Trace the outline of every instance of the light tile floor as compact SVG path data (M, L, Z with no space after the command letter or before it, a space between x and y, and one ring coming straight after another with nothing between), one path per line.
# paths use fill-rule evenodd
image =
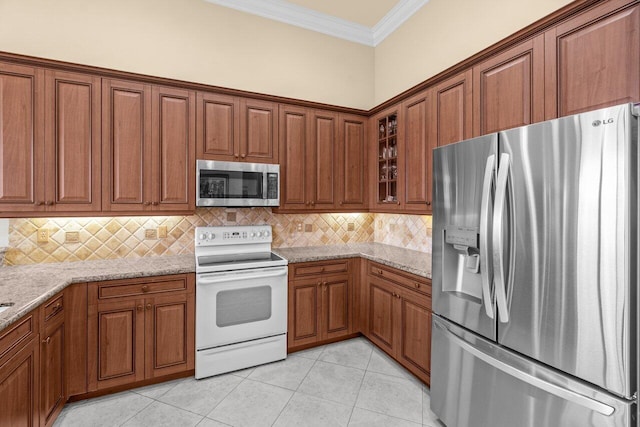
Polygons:
M187 378L145 387L107 396L69 404L63 409L54 427L91 426L197 426L204 427L227 426L244 427L275 426L280 427L293 426L440 427L444 426L429 409L430 401L429 389L402 367L364 338L361 337L291 354L286 360L201 380Z

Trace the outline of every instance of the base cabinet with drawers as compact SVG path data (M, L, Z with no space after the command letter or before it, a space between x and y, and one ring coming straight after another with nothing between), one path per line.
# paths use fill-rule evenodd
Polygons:
M64 293L60 293L49 300L40 310L41 323L40 374L40 427L52 425L66 402L65 337Z
M431 326L431 284L429 280L393 269L370 261L367 270L365 299L368 321L364 332L371 341L427 384L430 382Z
M288 322L288 351L292 351L345 337L355 332L353 318L353 275L357 268L353 265L358 260L350 259L317 262L298 263L289 265Z
M89 392L182 372L194 369L195 358L195 323L194 278L193 274L178 275L88 283L88 388Z

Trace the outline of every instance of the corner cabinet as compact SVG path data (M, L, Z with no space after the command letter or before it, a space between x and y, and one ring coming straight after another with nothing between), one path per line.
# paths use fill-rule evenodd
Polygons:
M117 212L189 213L195 210L195 121L195 93L189 91L115 80L103 80L103 175L106 179L103 188L103 210Z
M179 275L89 283L88 290L88 392L129 384L156 377L187 372L194 369L195 353L195 331L194 274Z
M382 112L371 120L373 124L372 134L376 135L373 147L371 151L373 155L371 161L372 180L375 184L375 190L372 195L371 209L375 211L388 211L401 210L401 199L404 189L403 175L402 152L402 140L403 136L401 123L402 117L402 111L401 106L396 106Z

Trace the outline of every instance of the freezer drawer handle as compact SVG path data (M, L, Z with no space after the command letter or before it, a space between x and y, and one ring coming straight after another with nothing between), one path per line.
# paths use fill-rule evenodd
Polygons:
M509 314L508 312L505 285L506 287L504 259L504 241L503 230L508 178L510 162L510 157L508 153L503 153L500 158L500 164L498 172L495 201L495 208L493 220L493 263L496 270L495 281L495 287L498 311L500 322L505 323L509 322Z
M490 155L487 159L484 176L481 206L480 229L480 267L481 273L483 302L487 316L494 320L493 300L490 286L492 279L492 272L491 265L489 261L489 241L488 237L489 231L489 221L492 215L491 195L495 164L495 155Z
M457 345L467 352L495 368L511 376L549 393L571 402L582 406L590 410L598 412L604 415L609 416L614 413L614 408L603 403L548 382L522 371L496 359L472 346L452 332L445 326L437 322L433 322L433 326L441 330L451 340Z

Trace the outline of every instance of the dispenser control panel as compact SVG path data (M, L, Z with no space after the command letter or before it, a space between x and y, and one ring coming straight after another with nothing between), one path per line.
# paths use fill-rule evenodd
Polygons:
M445 229L445 242L452 245L469 247L474 248L478 248L478 229L473 227L447 226Z

